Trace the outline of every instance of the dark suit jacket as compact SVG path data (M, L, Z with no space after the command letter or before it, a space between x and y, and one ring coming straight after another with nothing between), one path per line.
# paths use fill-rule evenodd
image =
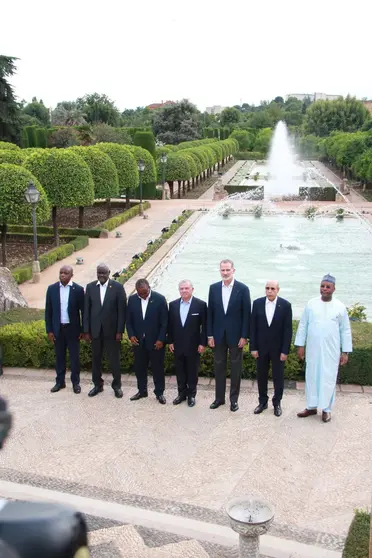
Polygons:
M137 293L132 294L129 298L128 303L127 328L128 338L135 336L141 344L145 345L147 349L153 349L154 345L157 340L161 341L165 344L167 331L168 317L168 308L166 300L164 296L152 290L148 303L145 318L144 320L142 314L141 300Z
M56 338L60 331L61 318L60 307L60 282L58 281L48 287L46 296L45 313L45 321L47 333L53 333ZM82 324L84 308L84 288L73 282L70 291L68 303L68 312L71 329L71 334L74 330L78 338L82 330Z
M102 306L100 296L100 287L97 283L97 280L90 283L86 286L84 318L84 333L90 333L93 338L98 338L100 335L101 327L105 338L115 338L116 334L124 332L125 326L127 306L126 295L124 288L120 283L109 279L106 294Z
M188 355L193 353L197 353L197 349L199 345L207 346L206 324L207 318L207 306L205 302L193 296L184 326L182 326L180 315L180 308L181 298L172 301L169 306L168 333L168 344L174 344L175 355L180 354Z
M278 296L276 306L270 328L266 317L266 297L262 297L254 301L253 305L251 321L250 350L265 354L272 351L288 355L290 350L292 335L292 311L291 304L286 300Z
M222 343L225 332L228 344L232 346L237 346L240 338L248 339L250 327L251 304L249 288L241 282L235 280L228 306L226 315L224 311L222 297L222 281L212 284L209 290L208 309L207 332L208 337L213 336L216 344Z

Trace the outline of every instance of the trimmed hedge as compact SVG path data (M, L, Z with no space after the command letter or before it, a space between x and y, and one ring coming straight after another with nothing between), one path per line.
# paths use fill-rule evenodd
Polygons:
M0 152L0 164L4 163L8 163L16 165L22 165L25 158L25 156L22 150L21 149L17 150L11 149L1 149Z
M119 186L117 170L111 158L103 151L97 147L93 146L88 147L78 146L69 147L69 150L75 153L85 161L91 172L94 185L94 199L105 199L114 198L119 196Z
M127 221L132 218L138 215L140 211L140 207L139 204L122 213L112 217L101 224L102 228L111 231ZM143 210L150 208L151 206L149 202L143 202Z
M234 156L236 160L264 160L266 156L265 155L264 153L258 152L250 152L244 151L246 152L237 152Z
M17 150L21 149L17 145L9 142L1 141L0 142L0 148L1 150L6 149Z
M0 343L3 348L3 362L5 366L55 368L55 355L53 345L49 343L45 331L45 321L36 321L31 323L19 323L6 326L0 328ZM340 379L341 383L350 383L364 385L372 385L372 323L358 323L352 322L355 348L348 364L340 370ZM304 376L303 365L299 362L293 346L285 367L285 379L290 380L303 380ZM123 373L133 371L133 353L128 339L125 337L122 342L121 359L121 369ZM256 375L256 364L246 346L243 355L243 378L254 379ZM209 347L201 357L200 375L209 377L213 376L213 355ZM88 344L82 342L80 358L82 369L91 369L91 350ZM166 374L174 374L174 357L167 349L165 363ZM294 322L294 332L297 328L297 322ZM364 331L368 333L364 336L360 334Z
M369 552L370 526L371 518L371 514L366 511L361 510L357 510L349 529L343 552L343 558L368 558Z
M76 238L69 243L53 249L39 256L40 270L42 271L57 262L71 255L75 251L85 248L89 243L89 238L86 236L81 236ZM32 263L18 267L12 271L12 274L17 283L20 284L31 279L32 277Z
M113 143L98 143L95 147L100 149L106 153L112 160L116 168L119 182L119 192L127 191L128 193L135 190L139 182L139 175L136 160L133 154L130 150L128 146L121 145Z

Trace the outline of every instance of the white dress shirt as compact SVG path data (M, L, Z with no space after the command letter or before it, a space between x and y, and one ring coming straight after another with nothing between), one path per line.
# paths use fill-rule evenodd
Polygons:
M277 296L274 300L275 301L270 301L267 297L266 299L265 310L267 321L269 326L271 325L274 314L276 308L277 300Z
M148 297L145 299L139 297L141 301L141 305L142 311L143 321L145 318L147 309L150 297L151 297L151 292L150 290Z
M109 279L103 284L101 284L98 280L97 284L100 288L100 295L101 305L103 305L107 290Z
M227 313L227 310L232 291L234 284L234 277L229 285L225 285L223 281L222 282L222 296L223 306L225 314Z
M188 302L187 300L187 302L181 299L180 304L180 317L182 325L183 326L184 326L189 312L192 300L192 296Z
M63 324L68 324L70 323L68 311L68 305L69 301L70 289L72 286L72 281L70 280L68 284L65 287L60 281L60 322Z

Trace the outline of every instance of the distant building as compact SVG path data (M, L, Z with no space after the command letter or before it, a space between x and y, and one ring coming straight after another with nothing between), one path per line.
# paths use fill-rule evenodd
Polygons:
M208 114L215 115L220 114L226 107L218 105L215 105L211 107L206 107L206 111Z
M286 96L286 100L288 100L288 98L293 97L300 101L304 101L306 99L310 99L311 103L312 102L320 100L326 100L333 101L342 98L342 96L340 95L330 95L323 93L316 92L314 93L295 93L289 94Z
M173 101L167 100L169 101L162 101L159 103L154 103L147 106L146 108L150 110L154 110L177 104Z
M369 112L371 115L372 113L372 100L363 100L361 101L366 108Z

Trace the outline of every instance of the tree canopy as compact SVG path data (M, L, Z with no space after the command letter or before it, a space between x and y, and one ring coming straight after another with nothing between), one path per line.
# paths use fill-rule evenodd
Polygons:
M324 137L329 135L334 131L354 132L363 126L364 122L369 118L368 112L363 103L349 96L345 99L340 99L335 101L319 100L308 107L306 114L305 125L306 133Z
M186 100L181 101L160 110L154 115L153 124L153 130L159 141L168 144L177 144L184 141L188 141L198 139L201 135L201 127L200 114L195 105Z
M14 75L16 71L16 67L15 63L18 58L0 55L0 140L12 142L16 142L19 140L21 127L20 118L20 109L15 97L13 88L8 81L8 78Z

